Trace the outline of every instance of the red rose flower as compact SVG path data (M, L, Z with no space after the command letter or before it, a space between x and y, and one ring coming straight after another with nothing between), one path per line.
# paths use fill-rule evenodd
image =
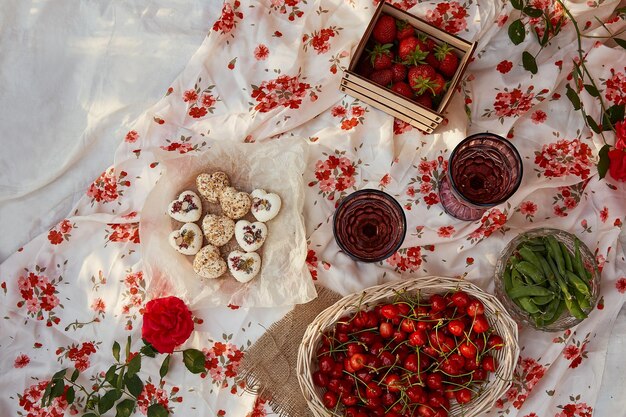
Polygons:
M148 342L160 353L172 353L175 347L185 342L189 337L194 327L191 313L188 308L182 300L176 297L171 296L152 300L146 304L144 311L143 318L142 336L144 340Z
M612 178L619 181L626 181L626 152L618 149L612 149L608 152L608 156L610 160L609 171Z

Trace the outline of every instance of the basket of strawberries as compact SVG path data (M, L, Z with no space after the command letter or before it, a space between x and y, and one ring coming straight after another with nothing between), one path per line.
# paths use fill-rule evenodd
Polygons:
M310 409L316 417L340 416L347 417L383 416L388 417L473 417L489 409L508 390L519 354L517 326L497 299L468 282L450 278L430 277L381 285L345 297L319 314L306 330L298 353L297 374L302 391Z
M443 120L442 113L447 106L474 51L475 45L448 33L416 17L385 2L381 2L349 66L342 79L341 90L374 106L430 134Z

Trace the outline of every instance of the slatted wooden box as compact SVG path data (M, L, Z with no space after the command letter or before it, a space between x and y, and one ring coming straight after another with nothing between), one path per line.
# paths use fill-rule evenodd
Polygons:
M468 65L476 45L446 32L407 12L397 8L381 0L381 1L360 42L348 68L343 75L340 88L343 92L387 113L427 133L432 133L443 120L443 113L450 101ZM383 13L408 22L420 32L430 37L438 44L445 42L453 48L459 58L459 66L451 81L448 89L436 109L430 109L396 93L390 89L374 83L355 71L372 33L374 26L378 19Z

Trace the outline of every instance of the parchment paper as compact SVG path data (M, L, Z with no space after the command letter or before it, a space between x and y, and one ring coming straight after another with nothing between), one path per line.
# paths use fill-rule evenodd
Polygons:
M185 298L193 306L207 307L232 305L244 307L267 307L305 303L315 298L316 293L309 271L305 264L307 249L302 211L304 200L304 185L302 176L306 160L307 144L301 139L293 138L256 144L241 144L230 142L215 142L210 149L198 156L185 156L164 162L165 172L147 199L141 215L140 232L144 271L150 278L147 291L150 298L170 294ZM239 283L228 272L218 279L203 279L196 274L192 266L194 257L180 254L168 244L168 235L182 224L171 219L167 212L168 205L182 191L190 189L196 192L195 177L202 172L211 173L215 171L223 171L229 175L232 186L242 191L251 192L258 187L281 196L282 208L278 215L267 223L268 237L259 253L262 258L261 270L255 278L246 284ZM219 206L203 200L203 215L196 224L201 225L202 219L206 213L221 213ZM234 236L222 251L223 258L237 246ZM245 219L255 221L250 214Z

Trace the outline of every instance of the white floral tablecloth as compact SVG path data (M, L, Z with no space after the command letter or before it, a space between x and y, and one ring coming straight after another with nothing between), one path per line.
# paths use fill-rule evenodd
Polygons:
M463 277L492 292L493 265L505 244L521 231L545 225L575 232L595 253L602 270L602 291L598 308L579 327L556 335L521 329L522 353L512 387L488 415L536 416L591 416L598 395L610 329L622 305L626 279L618 235L626 213L624 184L597 177L595 165L603 140L591 133L564 94L577 46L571 24L538 56L539 72L533 76L520 66L521 51L533 48L533 39L514 47L507 36L508 21L518 14L509 3L482 1L419 2L410 0L394 3L466 39L479 41L475 56L448 111L446 123L433 136L424 134L338 91L339 80L376 6L371 0L227 0L201 46L178 78L163 90L165 97L145 112L119 140L114 165L96 179L66 218L19 250L0 266L1 357L0 408L2 415L55 416L82 412L80 392L71 406L63 396L42 408L39 400L53 373L65 367L81 370L80 382L87 385L99 380L112 361L111 346L132 337L131 351L140 349L141 307L147 303L138 229L143 203L161 174L162 161L188 153L210 152L212 141L288 140L293 135L306 138L311 145L306 173L307 197L304 211L309 249L307 261L312 279L343 294L406 276L442 275ZM140 372L145 385L137 400L136 415L146 414L149 404L160 402L175 415L258 416L270 414L264 399L245 394L237 370L246 348L271 324L287 312L289 308L249 309L234 305L213 309L191 304L197 330L186 344L205 351L207 373L191 376L178 359L164 378L159 377L160 360L146 361ZM488 130L508 137L524 158L525 175L520 189L507 203L492 209L478 222L460 222L446 215L437 201L437 181L453 146L468 134ZM409 229L403 248L385 262L373 265L357 264L341 253L333 240L331 218L338 199L360 188L380 188L395 196L405 208ZM589 68L600 83L600 93L609 104L626 103L626 52L589 38L584 43ZM619 31L625 20L611 17L618 1L565 3L590 34L603 22ZM550 1L535 0L531 3L556 15L563 12Z

